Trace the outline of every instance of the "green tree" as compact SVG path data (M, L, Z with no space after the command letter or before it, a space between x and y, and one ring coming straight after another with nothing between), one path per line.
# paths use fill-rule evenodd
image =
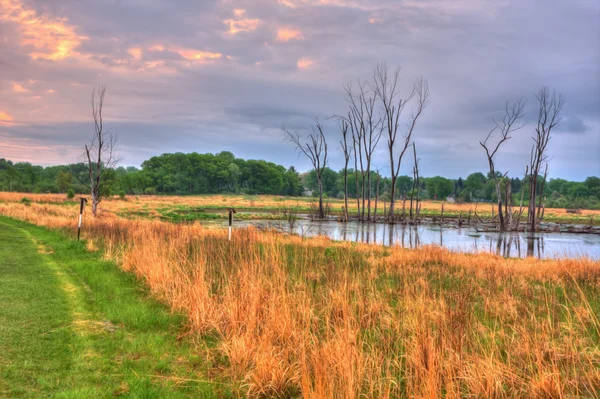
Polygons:
M60 192L63 193L67 191L71 186L73 182L73 176L70 172L60 171L59 170L56 180L56 185L57 185Z
M476 172L469 175L465 181L465 189L469 190L469 194L472 199L481 199L485 198L485 186L487 181L484 175L480 172Z
M453 183L449 180L440 176L436 176L431 178L424 178L426 189L429 194L430 198L435 199L444 199L448 196L452 194L454 187Z

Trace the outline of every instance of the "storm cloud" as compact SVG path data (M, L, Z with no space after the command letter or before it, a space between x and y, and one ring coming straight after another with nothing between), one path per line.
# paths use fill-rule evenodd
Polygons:
M550 145L550 176L580 180L600 172L600 4L596 0L553 1L525 0L221 0L168 2L155 0L0 0L0 157L46 165L76 161L92 131L90 97L94 85L107 84L106 126L119 135L124 164L138 166L146 158L166 152L217 152L227 150L239 157L267 160L306 170L310 167L284 139L280 126L307 130L317 117L325 122L331 150L331 167L341 168L336 126L328 117L346 112L343 84L351 80L369 79L377 62L402 66L403 90L409 90L414 79L422 74L429 82L432 100L414 134L423 174L456 177L487 169L486 158L479 144L493 125L492 118L501 117L506 100L527 100L527 126L514 134L497 158L498 169L520 176L528 159L537 110L535 94L544 84L566 96L563 121L558 127ZM385 173L388 166L383 139L374 165ZM401 173L409 172L408 159Z

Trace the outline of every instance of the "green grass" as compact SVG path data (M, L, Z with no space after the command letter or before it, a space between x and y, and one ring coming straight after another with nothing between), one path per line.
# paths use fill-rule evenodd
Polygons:
M184 329L185 317L170 312L162 305L149 297L147 290L133 276L120 271L114 263L102 260L99 254L87 252L85 244L67 239L60 233L0 216L0 397L31 398L45 397L70 398L124 397L145 398L214 397L214 384L203 380L209 365L203 359L200 344L193 345L189 339L177 339ZM226 393L226 387L218 386L219 397Z

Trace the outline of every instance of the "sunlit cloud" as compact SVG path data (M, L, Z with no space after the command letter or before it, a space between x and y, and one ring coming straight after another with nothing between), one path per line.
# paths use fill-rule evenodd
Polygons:
M34 59L61 60L77 54L76 49L83 40L87 40L87 37L77 34L74 27L67 24L68 20L65 18L53 18L38 14L36 10L27 8L18 0L0 0L0 20L11 22L17 24L21 39L21 44L29 49L29 55Z
M300 69L304 69L312 67L315 63L315 61L309 58L305 57L306 58L302 58L297 61L297 67Z
M287 7L292 8L304 7L325 6L332 6L341 7L362 9L366 10L370 9L374 9L378 7L375 1L366 1L362 2L358 0L277 0L278 3Z
M240 32L250 32L256 30L260 22L260 19L251 19L245 18L246 14L246 11L242 9L234 9L234 15L237 19L228 19L223 21L229 28L227 33L234 35Z
M5 112L1 111L0 112L0 126L7 126L12 125L13 118L12 117L12 116Z
M176 50L172 50L179 54L184 58L191 61L201 61L199 62L214 60L219 59L223 56L221 53L217 53L204 51L200 51L192 49L178 49Z
M15 82L13 82L12 87L13 91L19 93L24 93L29 92L29 90L25 88L21 85Z
M131 48L128 50L128 54L132 56L134 59L139 61L141 59L142 51L140 48Z
M278 29L277 34L277 41L283 42L287 42L291 40L301 40L305 39L301 31L297 29L285 27L283 28Z

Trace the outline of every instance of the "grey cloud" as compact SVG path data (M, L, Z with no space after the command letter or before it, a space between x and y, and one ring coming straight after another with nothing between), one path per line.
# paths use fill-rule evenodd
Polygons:
M25 3L50 16L65 17L78 33L90 37L77 48L84 58L58 61L32 60L24 52L11 25L0 21L0 33L10 39L0 52L0 110L19 118L18 127L0 127L2 137L26 137L44 143L66 143L79 140L89 114L89 95L92 85L106 83L108 87L106 114L120 133L126 163L135 164L146 157L166 151L211 151L230 150L239 156L297 164L302 170L309 167L282 139L280 125L306 130L316 116L321 118L346 112L342 82L369 78L377 61L403 66L403 90L409 90L414 78L422 73L430 81L431 101L415 134L424 174L458 176L487 167L477 142L489 131L493 117L501 117L506 100L527 99L527 126L507 144L498 160L502 168L518 174L527 161L536 113L535 93L545 84L566 95L565 117L552 146L553 176L584 178L596 161L600 134L600 72L600 11L594 2L582 0L569 2L525 0L487 1L442 1L348 0L346 5L305 5L292 9L270 0L211 1L103 0L30 0ZM229 35L224 20L234 18L233 8L246 9L245 17L262 21L255 31ZM223 59L205 64L183 62L177 47L222 53ZM274 40L278 27L299 28L304 39L282 43ZM333 169L339 168L342 158L334 152L338 142L335 124L327 123L327 133L331 140ZM11 92L12 81L26 82L34 79L29 97ZM168 73L138 70L144 62L161 61L172 70ZM377 161L384 172L388 169L383 139ZM298 70L297 60L306 57L316 62L310 69ZM133 47L143 47L142 59L136 62L126 51ZM31 96L42 93L46 110L32 103ZM149 51L149 46L164 44L165 52ZM57 90L51 99L42 92L49 89ZM579 140L563 145L575 133Z

